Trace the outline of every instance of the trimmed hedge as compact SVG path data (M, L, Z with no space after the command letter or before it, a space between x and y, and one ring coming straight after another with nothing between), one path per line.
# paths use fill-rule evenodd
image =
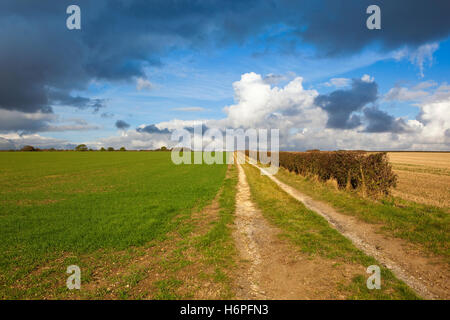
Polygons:
M372 196L383 195L388 195L391 188L396 186L397 178L392 169L389 163L385 152L368 154L362 151L344 151L324 152L315 150L310 152L279 152L279 158L280 166L285 168L290 171L305 176L314 176L324 182L330 179L335 179L339 188L356 189L362 190L363 194ZM246 154L250 155L247 149Z

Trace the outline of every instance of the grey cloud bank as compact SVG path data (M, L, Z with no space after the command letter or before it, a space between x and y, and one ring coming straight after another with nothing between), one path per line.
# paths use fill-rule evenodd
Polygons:
M337 90L325 95L320 95L315 99L315 103L328 113L327 128L344 129L352 129L358 127L361 123L360 117L353 113L360 110L369 103L372 103L376 101L378 93L378 85L374 82L369 82L359 79L352 79L352 84L350 89L346 90Z

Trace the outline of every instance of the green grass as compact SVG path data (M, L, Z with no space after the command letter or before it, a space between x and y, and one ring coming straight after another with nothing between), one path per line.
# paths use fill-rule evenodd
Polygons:
M215 221L211 229L203 236L199 237L197 245L201 248L207 250L208 256L215 262L223 262L233 252L232 243L230 243L231 233L229 226L233 222L235 207L236 186L238 179L237 174L237 170L235 166L231 166L229 170L229 177L225 179L224 186L219 198L220 211L219 214L219 220Z
M443 256L448 262L450 258L450 216L448 210L427 205L424 205L392 197L377 201L361 197L358 193L338 190L326 184L298 175L281 168L276 176L279 180L295 188L315 199L327 202L344 214L352 215L370 223L379 223L383 225L383 230L389 234L413 242L434 253Z
M366 255L358 249L346 238L330 226L325 219L309 209L283 191L266 176L261 176L258 169L250 165L243 165L250 186L252 198L268 220L282 230L282 236L293 242L300 251L311 256L318 256L342 263L359 264L366 268L371 265L381 265L374 259ZM349 299L417 299L415 293L399 280L387 269L380 266L382 278L382 290L367 290L365 277L356 277L351 284L342 284L342 290L348 293Z
M160 300L175 300L183 298L175 293L176 289L180 287L183 283L181 280L173 279L168 279L166 280L162 280L155 283L155 285L158 291L157 292L155 296L155 299Z
M212 200L222 185L227 169L227 165L175 165L170 161L170 152L66 152L20 153L0 153L0 267L0 298L22 297L20 289L10 289L13 284L48 262L67 257L75 256L74 261L78 255L92 253L98 250L120 250L143 245L154 239L163 239L167 232L183 227L183 221L174 217L190 214L193 208L199 209Z
M167 259L162 264L166 273L166 279L157 281L153 284L157 291L152 296L156 299L193 299L198 289L197 285L207 284L214 281L216 290L214 297L224 299L232 299L234 296L233 283L229 273L235 265L235 249L230 226L234 218L237 177L237 170L236 166L230 166L221 189L218 194L219 209L217 217L209 222L186 219L182 223L195 233L192 236L188 235L178 242L175 248ZM189 268L195 268L200 271L197 275L197 280L195 286L189 286L184 282L185 276L177 274L178 271L182 272ZM197 222L208 228L205 233L195 234ZM188 252L194 250L195 258L194 262L187 260Z
M225 180L219 199L220 210L219 213L219 219L215 221L211 229L204 235L197 239L197 247L203 251L209 263L215 266L215 271L214 280L225 285L225 294L222 298L229 299L233 296L231 280L224 271L229 270L233 267L234 256L236 253L230 226L234 218L238 177L236 165L228 167L228 176Z

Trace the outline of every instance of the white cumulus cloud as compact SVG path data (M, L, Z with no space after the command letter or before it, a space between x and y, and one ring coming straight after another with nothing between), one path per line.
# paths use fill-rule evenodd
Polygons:
M351 149L382 150L448 150L450 145L450 86L445 83L431 91L437 84L428 82L407 88L394 88L388 92L384 99L405 100L417 99L416 105L419 109L417 119L395 118L386 114L384 118L388 118L395 122L401 122L404 130L388 132L365 132L363 126L352 129L337 129L327 128L328 114L313 102L319 93L315 90L305 90L302 77L297 77L281 87L270 85L261 75L254 73L247 73L242 75L240 80L233 83L235 98L235 104L224 107L225 117L221 119L208 119L188 120L176 119L151 125L142 125L138 131L129 131L121 136L111 137L88 143L87 144L96 148L112 146L117 149L124 145L127 149L154 149L163 146L172 147L179 141L172 141L170 132L176 129L192 128L196 126L205 126L205 129L216 128L223 131L230 128L255 129L280 129L280 149L285 150L302 150L318 148L324 150ZM373 76L363 75L362 80L368 82L374 82ZM196 136L192 138L197 141L200 137ZM145 127L153 129L145 131ZM204 145L212 141L207 140Z
M153 84L147 79L142 78L138 78L136 84L136 89L140 91L146 89L146 90L150 90L153 89Z

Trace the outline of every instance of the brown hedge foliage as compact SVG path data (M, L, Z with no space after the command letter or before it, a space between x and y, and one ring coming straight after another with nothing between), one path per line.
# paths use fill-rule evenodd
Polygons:
M25 145L27 146L22 147L20 151L26 151L28 152L33 151L37 151L37 149L32 146L28 145Z
M393 173L392 168L387 159L386 152L368 154L363 151L347 151L321 152L313 150L315 152L280 152L279 155L280 166L285 168L290 171L305 176L316 176L319 180L324 182L330 179L335 179L340 188L355 189L360 189L364 194L372 196L384 195L388 195L391 188L396 186L397 176ZM246 154L250 155L247 149Z

